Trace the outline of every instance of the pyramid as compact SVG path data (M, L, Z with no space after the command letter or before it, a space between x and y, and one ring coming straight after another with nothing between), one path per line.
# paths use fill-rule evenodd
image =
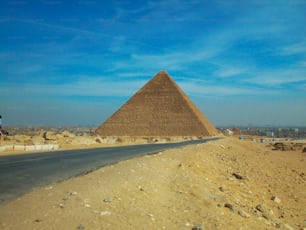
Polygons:
M182 90L165 71L161 71L156 75L137 92L118 110L111 116L100 126L96 130L96 134L103 136L135 136L139 137L174 136L214 136L218 134L218 132L210 122L199 110Z

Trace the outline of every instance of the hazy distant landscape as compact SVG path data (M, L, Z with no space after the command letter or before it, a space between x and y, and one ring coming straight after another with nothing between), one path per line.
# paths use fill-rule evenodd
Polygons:
M271 133L273 132L275 138L306 138L306 127L247 127L238 127L216 127L220 132L224 132L224 130L228 129L232 130L237 131L241 134L271 137ZM5 127L5 130L11 135L38 135L42 131L49 131L53 132L58 133L65 131L71 132L77 136L88 135L93 135L93 134L97 126L93 126L85 127L87 126L77 127L63 127L33 126L28 127L22 126L18 127L12 126L14 127Z

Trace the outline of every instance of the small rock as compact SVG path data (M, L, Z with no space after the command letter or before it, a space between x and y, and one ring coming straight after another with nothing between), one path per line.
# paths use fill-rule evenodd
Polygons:
M71 191L70 196L74 196L77 195L77 192L72 192Z
M279 203L277 204L281 203L281 202L280 198L276 196L272 196L271 199L273 201L276 203Z
M111 215L111 212L107 211L101 211L100 214L100 216L107 216Z
M75 134L72 133L67 131L64 131L60 134L64 137L75 137Z
M219 190L222 192L224 192L224 188L221 186L220 185Z
M300 177L303 177L301 178L305 177L305 175L302 171L302 173L300 173ZM306 147L305 146L305 148L306 148ZM305 152L306 152L306 151L305 150Z
M42 222L42 219L38 219L40 218L37 219L33 222L38 222L36 223Z
M177 193L182 194L187 194L188 192L180 190L178 191L177 192Z
M154 221L155 219L153 214L148 214L148 215L151 219L152 220Z
M113 200L110 196L109 198L106 198L102 201L106 203L111 203Z
M197 224L193 226L192 230L204 230L204 225L202 224Z
M266 210L265 207L260 204L258 204L255 208L259 211L263 213L267 211Z
M91 207L91 205L86 203L84 206L84 207L89 208Z
M230 209L232 211L234 211L233 205L229 204L230 203L226 203L225 202L224 207Z
M50 131L45 131L47 132L43 133L42 137L46 140L57 140L57 137L55 133Z
M79 224L77 227L78 230L82 230L86 228L85 227L83 224Z
M262 217L266 219L267 220L271 219L273 216L273 212L271 209L270 211L265 207L262 205L260 204L256 206L256 210L260 212Z
M275 222L274 225L276 228L281 228L281 226L282 226L280 222Z
M242 180L243 178L244 177L236 173L231 174L237 179Z
M239 210L238 213L241 217L248 218L251 216L246 212L242 210Z

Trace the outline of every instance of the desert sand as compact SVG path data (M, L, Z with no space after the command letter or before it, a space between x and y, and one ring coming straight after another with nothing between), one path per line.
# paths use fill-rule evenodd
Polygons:
M0 229L143 229L306 229L306 154L299 151L286 151L272 150L270 145L249 140L240 140L236 137L226 137L217 141L164 151L157 154L126 160L114 165L107 166L88 174L44 187L36 189L30 193L8 203L0 206Z

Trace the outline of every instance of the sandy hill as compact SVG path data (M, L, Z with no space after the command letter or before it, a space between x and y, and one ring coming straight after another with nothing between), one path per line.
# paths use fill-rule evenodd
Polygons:
M105 167L86 175L38 189L5 205L0 206L0 229L132 229L253 229L306 229L305 213L306 195L306 154L299 151L282 151L274 150L266 144L233 138L225 138L217 141L170 150L156 154L137 158L121 162L115 165Z

